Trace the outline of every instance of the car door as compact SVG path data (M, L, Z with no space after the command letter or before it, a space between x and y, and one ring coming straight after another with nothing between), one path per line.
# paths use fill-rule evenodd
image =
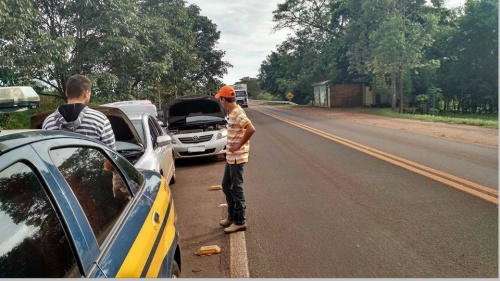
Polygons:
M174 172L173 145L171 143L166 145L158 145L157 138L158 140L158 136L162 136L166 135L156 120L152 116L148 116L148 126L151 136L152 141L154 140L153 144L153 148L157 157L157 158L160 163L161 169L165 178L169 181L172 177Z
M88 237L80 226L71 206L67 200L59 182L53 177L49 168L50 164L39 157L36 150L31 145L26 145L0 155L0 234L0 278L54 278L91 276L100 270L91 258L97 251L88 242ZM43 141L37 147L43 147Z
M167 265L156 261L161 257L166 260L167 252L164 248L158 250L158 237L164 237L167 233L176 232L173 220L166 229L167 222L174 213L164 209L165 207L155 200L162 200L163 205L168 206L171 201L169 189L160 188L164 182L158 174L148 174L147 178L136 169L124 158L103 145L90 141L65 139L59 141L48 149L40 151L54 164L54 176L58 181L66 183L63 188L69 201L75 202L73 206L74 211L82 214L83 220L79 221L83 228L87 229L93 238L87 242L99 250L91 256L99 269L91 277L139 277L143 276L156 277ZM172 239L167 246L176 248L177 240ZM151 262L150 256L155 257L155 264ZM169 261L173 259L174 254L170 254Z

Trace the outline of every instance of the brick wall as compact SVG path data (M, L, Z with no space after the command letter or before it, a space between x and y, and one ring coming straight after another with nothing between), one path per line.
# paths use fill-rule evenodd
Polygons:
M363 107L363 99L362 84L338 84L330 87L330 101L331 107Z

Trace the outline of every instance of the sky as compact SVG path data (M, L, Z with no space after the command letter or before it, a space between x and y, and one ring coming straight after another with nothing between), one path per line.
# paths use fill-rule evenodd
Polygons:
M218 46L219 49L226 51L223 60L230 63L234 66L228 69L228 73L223 78L224 84L233 84L243 77L257 77L259 70L261 64L271 52L276 50L276 46L285 41L288 34L292 34L291 30L282 30L275 32L271 31L275 24L272 20L273 16L272 12L277 9L277 5L286 1L284 0L186 0L190 4L197 4L201 9L201 14L208 17L211 21L217 25L221 34ZM466 0L445 0L445 6L451 8L463 5Z

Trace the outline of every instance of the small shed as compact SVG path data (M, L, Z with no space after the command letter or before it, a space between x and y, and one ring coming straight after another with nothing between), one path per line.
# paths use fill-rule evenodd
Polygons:
M321 107L330 107L330 87L329 89L328 81L321 81L323 82L318 82L311 85L314 87L314 106Z
M377 101L370 86L365 83L357 83L341 84L329 85L327 80L322 82L313 83L314 91L314 105L320 107L368 107L375 106Z

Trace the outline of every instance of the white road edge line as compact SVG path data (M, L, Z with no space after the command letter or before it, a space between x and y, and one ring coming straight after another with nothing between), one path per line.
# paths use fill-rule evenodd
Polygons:
M230 234L230 278L250 278L247 255L245 232L244 231L240 231L235 233Z

